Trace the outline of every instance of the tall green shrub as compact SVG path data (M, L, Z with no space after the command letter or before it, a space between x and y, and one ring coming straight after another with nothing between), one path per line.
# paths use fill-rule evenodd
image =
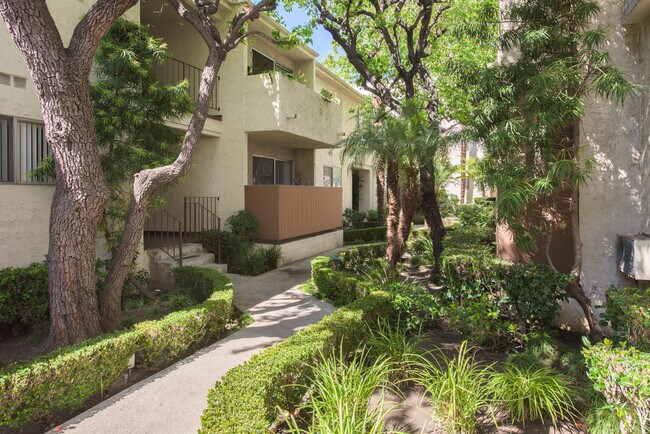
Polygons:
M604 318L608 321L618 338L625 340L636 347L645 351L650 351L650 288L643 289L639 288L629 288L617 289L613 287L606 292L606 300Z
M16 335L21 327L28 327L47 320L49 303L47 269L45 263L34 263L24 268L15 268L11 267L0 270L0 324L6 324L11 326Z

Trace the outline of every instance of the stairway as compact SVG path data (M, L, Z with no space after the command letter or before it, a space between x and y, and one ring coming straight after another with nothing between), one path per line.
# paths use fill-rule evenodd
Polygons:
M146 250L145 252L148 263L148 267L150 274L150 282L149 286L153 289L159 288L169 290L174 289L174 279L172 270L179 266L179 262L171 257L160 248ZM227 264L215 264L215 254L206 251L203 245L199 243L186 243L182 245L182 260L183 266L192 266L213 269L223 273L227 273Z

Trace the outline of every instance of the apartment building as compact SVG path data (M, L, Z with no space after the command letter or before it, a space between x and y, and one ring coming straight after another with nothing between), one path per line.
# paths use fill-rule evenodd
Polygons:
M172 230L191 231L210 228L238 210L249 209L260 221L259 242L280 243L289 259L298 259L342 244L341 213L352 201L352 174L355 169L366 180L360 193L362 210L375 207L372 166L368 163L351 166L341 163L336 145L354 128L357 122L354 109L364 101L362 95L316 61L318 54L305 45L285 50L261 37L243 43L229 54L220 71L208 118L196 152L192 170L183 181L163 192L167 205L163 213L174 225L162 226L152 217L145 227L145 245L147 232ZM54 186L45 179L34 179L27 176L49 152L43 132L42 118L34 88L21 57L4 26L0 30L0 50L5 60L0 67L0 242L4 247L0 267L21 266L44 259L48 243L49 212ZM126 14L127 18L148 25L153 36L164 38L173 57L154 71L160 81L170 83L188 79L190 95L197 96L200 75L207 53L203 40L164 0L141 1ZM53 0L48 3L64 41L68 41L79 18L91 4L91 0L77 1ZM251 22L251 28L269 34L274 30L287 31L267 16ZM237 7L225 2L214 20L222 29ZM169 125L185 131L189 118Z
M593 25L606 24L610 43L606 47L613 63L632 81L647 87L641 97L629 98L623 106L608 100L594 97L585 102L585 115L581 124L581 142L584 146L584 158L591 158L596 164L588 181L580 190L580 232L582 241L583 263L582 284L595 307L605 302L605 292L611 284L619 287L643 285L647 286L650 282L634 279L619 270L620 235L650 233L650 93L646 90L650 83L650 64L647 57L650 52L650 0L598 0L601 10ZM553 236L551 251L555 265L562 271L568 271L573 248L568 227ZM563 324L580 331L586 327L578 304L572 301L564 310L560 319ZM498 238L500 254L507 258L519 258L507 234L500 233ZM534 259L544 263L543 249ZM646 248L645 258L650 258L650 242ZM650 268L647 262L643 267Z

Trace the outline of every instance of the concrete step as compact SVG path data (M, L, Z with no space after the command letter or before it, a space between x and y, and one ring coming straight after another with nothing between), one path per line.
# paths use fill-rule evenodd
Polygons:
M201 265L198 267L203 268L213 269L219 271L220 273L225 274L228 272L228 266L229 265L225 264L209 263L211 264L207 264Z
M199 266L207 264L215 263L215 255L212 253L201 253L193 256L187 256L183 255L183 266ZM159 261L158 260L159 264L163 264L168 265L171 269L176 268L180 264L172 258L168 256L168 257Z
M204 253L204 248L202 244L198 243L185 243L182 247L183 258L195 257ZM150 249L146 251L147 254L151 260L156 261L163 261L169 258L170 259L169 255L159 248L155 249Z

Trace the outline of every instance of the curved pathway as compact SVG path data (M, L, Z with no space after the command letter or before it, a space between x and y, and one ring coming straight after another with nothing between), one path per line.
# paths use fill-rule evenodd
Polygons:
M255 277L227 275L232 279L237 307L251 313L255 322L247 327L144 380L130 387L63 424L60 432L85 434L104 433L146 434L171 433L196 433L200 425L200 417L206 405L207 392L217 380L231 368L246 361L253 355L277 342L287 338L306 326L317 322L324 316L334 312L334 307L299 290L298 286L310 278L310 259L306 259Z

